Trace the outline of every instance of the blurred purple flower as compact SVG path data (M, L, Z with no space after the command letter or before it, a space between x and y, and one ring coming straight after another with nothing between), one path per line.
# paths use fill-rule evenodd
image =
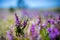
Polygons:
M31 36L32 39L30 40L37 40L39 35L39 34L35 29L36 26L34 25L32 25L30 30Z
M51 23L51 20L48 20L48 23Z
M50 20L49 18L48 23L52 24L55 24L55 20L51 19Z
M16 26L20 26L20 22L18 17L16 13L15 13L16 25Z
M60 15L59 15L57 24L60 26Z
M29 19L25 20L24 19L23 25L23 29L26 27L28 20Z
M16 27L16 36L20 36L20 34L23 34L23 30L21 28L22 24L20 22L18 17L16 13L15 13L16 25L15 23Z
M35 25L32 25L30 30L31 34L34 34L35 30Z
M7 31L7 36L8 40L13 40L13 37L11 32L9 31Z
M59 35L59 32L57 28L48 28L49 37L52 38L54 38Z
M44 23L43 25L42 23L42 27L46 28L47 24L48 23Z
M38 18L38 24L37 22L38 26L41 22L41 17Z

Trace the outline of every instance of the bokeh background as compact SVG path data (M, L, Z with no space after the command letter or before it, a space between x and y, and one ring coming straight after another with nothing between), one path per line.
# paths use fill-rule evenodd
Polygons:
M23 19L30 18L30 19L37 18L39 16L41 16L43 18L48 18L48 15L50 15L56 18L57 18L60 13L60 0L0 0L0 40L5 40L7 30L9 30L10 26L13 25L14 27L15 21L14 15L15 13L20 17L18 18L25 20Z

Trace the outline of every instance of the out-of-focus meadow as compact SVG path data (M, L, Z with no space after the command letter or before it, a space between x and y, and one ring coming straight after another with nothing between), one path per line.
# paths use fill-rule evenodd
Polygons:
M53 0L49 1L50 0L44 1L39 0L41 1L37 0L33 1L35 0L32 1L32 0L27 1L29 0L22 0L24 1L20 0L16 1L17 0L13 1L10 2L13 2L8 4L9 1L7 0L5 0L5 3L3 2L4 0L3 1L1 0L0 3L0 40L60 40L60 9L59 0L57 1L58 0L52 1Z

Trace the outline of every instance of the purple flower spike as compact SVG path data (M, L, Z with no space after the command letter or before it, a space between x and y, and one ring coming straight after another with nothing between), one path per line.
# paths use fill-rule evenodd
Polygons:
M24 20L23 25L23 29L26 27L27 23L28 20Z
M16 26L19 26L20 24L19 18L18 17L16 13L15 14L16 22Z

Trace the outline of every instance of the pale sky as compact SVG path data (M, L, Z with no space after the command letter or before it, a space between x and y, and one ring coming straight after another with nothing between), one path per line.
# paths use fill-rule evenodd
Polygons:
M52 8L60 6L60 0L24 0L24 1L27 6L25 7L32 8ZM0 0L0 8L8 8L13 7L17 7L17 4L18 0Z
M27 5L29 6L27 7L34 8L47 8L54 7L58 7L60 5L59 1L60 2L59 0L25 0Z

